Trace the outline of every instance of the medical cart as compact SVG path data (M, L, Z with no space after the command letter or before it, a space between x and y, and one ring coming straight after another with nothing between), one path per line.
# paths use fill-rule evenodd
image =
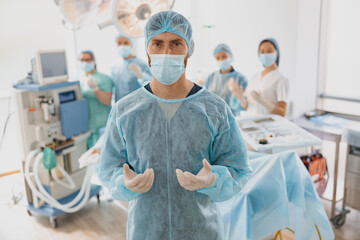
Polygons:
M350 210L348 210L344 207L347 206L360 210L360 147L360 125L356 125L345 129L344 134L348 145L347 148L347 157L345 175L344 189L344 193L342 205L342 209L338 212L341 212L332 219L334 226L338 228L344 225L346 217L346 214L350 212Z

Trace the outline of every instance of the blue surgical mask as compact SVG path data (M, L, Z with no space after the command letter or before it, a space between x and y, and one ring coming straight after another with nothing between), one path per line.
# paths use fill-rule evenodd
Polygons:
M94 62L87 62L83 61L81 62L80 63L80 69L87 73L92 71L93 70L95 65Z
M184 61L185 55L158 54L150 54L151 61L151 65L150 70L153 76L160 82L165 85L170 85L176 82L181 76L185 71L185 66Z
M127 45L121 45L119 46L118 47L118 53L121 57L125 58L129 57L132 51L131 47Z
M275 53L269 53L267 54L260 54L259 57L261 63L265 66L271 66L276 60L276 58Z
M221 61L217 61L217 64L220 69L224 71L228 69L231 65L231 59L229 58L226 59Z

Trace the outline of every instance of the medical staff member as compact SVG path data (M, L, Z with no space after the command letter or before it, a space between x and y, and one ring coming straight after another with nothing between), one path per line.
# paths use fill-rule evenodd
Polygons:
M221 220L215 202L229 199L241 189L247 177L251 172L243 139L230 108L221 98L186 79L185 70L194 49L191 26L188 20L180 14L172 11L162 11L152 16L148 21L145 28L146 50L151 71L154 77L150 84L141 88L117 102L113 108L108 121L101 150L99 166L99 177L104 185L109 188L112 195L115 199L130 201L127 230L127 240L158 239L224 239Z
M277 114L283 116L287 115L286 114L289 90L289 83L287 78L278 70L280 55L279 46L276 40L272 38L268 38L261 41L259 45L258 52L259 59L264 67L264 70L256 74L250 81L245 91L241 86L233 82L229 84L229 88L240 102L244 109L246 109L246 115L271 114Z
M143 83L147 82L152 80L152 76L150 71L146 62L136 57L133 52L134 42L130 38L123 35L119 35L116 39L118 54L122 57L124 61L121 65L114 65L111 69L111 75L115 88L115 102L132 92L136 90L141 87Z
M235 70L232 65L233 59L233 55L231 50L229 46L225 44L220 44L213 50L213 55L217 62L219 69L211 74L207 79L205 84L205 88L223 98L230 107L235 116L245 109L243 109L239 100L237 100L229 89L228 84L229 81L233 82L234 81L245 90L247 85L247 78L242 74Z
M84 98L88 101L89 110L90 130L91 134L87 140L88 146L89 148L93 147L99 138L100 137L99 132L100 129L106 126L107 119L111 109L111 103L113 83L110 77L104 74L97 71L94 53L89 50L85 50L80 53L79 57L80 67L83 73L81 77L80 85L82 94Z

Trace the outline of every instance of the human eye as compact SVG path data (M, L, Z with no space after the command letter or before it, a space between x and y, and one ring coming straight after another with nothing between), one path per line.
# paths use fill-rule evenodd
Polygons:
M181 41L174 41L173 44L174 47L181 47L183 45Z
M161 47L161 42L157 41L155 41L152 43L152 47L153 46L157 48Z

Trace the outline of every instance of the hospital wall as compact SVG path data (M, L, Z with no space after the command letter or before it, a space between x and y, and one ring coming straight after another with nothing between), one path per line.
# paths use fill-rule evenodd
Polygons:
M7 93L11 84L25 77L27 72L31 70L30 65L30 59L34 57L34 52L38 49L54 49L65 48L64 33L65 31L61 22L61 18L59 10L53 1L45 0L28 1L16 0L0 0L0 69L1 75L0 88L0 92Z
M317 85L320 65L319 64L320 34L320 29L321 21L320 21L322 9L320 0L302 0L298 2L298 14L296 46L296 61L295 78L293 82L293 96L294 106L293 117L296 118L305 112L314 109L315 107L317 95Z

